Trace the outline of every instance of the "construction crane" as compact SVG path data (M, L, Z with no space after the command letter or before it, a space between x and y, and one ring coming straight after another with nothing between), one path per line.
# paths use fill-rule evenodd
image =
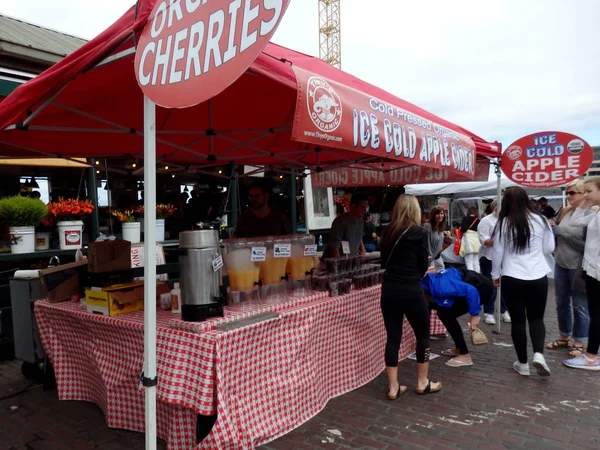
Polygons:
M320 59L337 68L341 68L341 33L340 10L340 0L319 0L319 55Z

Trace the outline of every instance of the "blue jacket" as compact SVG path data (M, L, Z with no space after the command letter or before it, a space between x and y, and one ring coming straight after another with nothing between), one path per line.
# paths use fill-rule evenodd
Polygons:
M468 303L470 316L475 316L479 315L481 308L480 296L478 290L473 286L463 281L462 273L458 269L451 268L427 275L423 278L422 283L424 290L430 293L432 298L439 307L451 307L457 297L464 297Z

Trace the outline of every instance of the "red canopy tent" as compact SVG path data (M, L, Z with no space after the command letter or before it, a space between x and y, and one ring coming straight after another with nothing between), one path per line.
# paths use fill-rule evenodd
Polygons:
M99 158L144 155L145 201L145 253L153 254L155 241L155 212L156 158L184 170L191 165L220 165L231 162L258 165L283 165L289 168L322 170L357 163L394 162L401 165L442 166L469 179L474 177L475 155L489 158L500 156L500 145L489 143L470 132L314 58L271 43L242 76L224 91L205 103L184 109L156 108L142 93L137 83L133 68L136 41L148 20L157 0L140 0L108 29L45 72L18 88L2 102L0 109L0 155L21 157L58 156L65 158L80 156ZM398 124L395 147L381 146L372 126L376 118L362 110L343 109L344 118L355 116L354 125L363 126L358 147L349 140L314 144L314 139L303 138L298 124L308 113L299 114L299 100L310 96L310 82L313 75L324 85L339 92L344 105L369 104L369 99L376 99L385 115L389 107L403 115L410 124L425 123L445 140L448 135L467 148L469 170L457 169L454 155L448 156L445 164L440 159L442 139L421 132L405 135ZM155 284L145 283L145 335L144 374L149 383L146 389L146 438L152 449L156 443L155 406L156 348ZM436 161L410 156L406 142L415 150L417 140L427 146ZM145 279L152 280L156 275L155 261L150 257L145 266ZM391 132L394 124L385 124L383 129Z
M270 43L244 75L226 90L208 102L186 109L157 109L157 153L158 159L183 166L246 162L256 165L284 165L291 168L312 168L360 162L374 162L384 159L402 163L430 164L375 152L308 144L291 139L298 88L294 68L299 68L404 110L472 140L478 156L499 156L500 144L490 144L472 133L352 76L330 66L319 59ZM81 156L100 158L143 154L143 95L137 84L133 68L136 37L142 30L156 0L141 0L108 29L41 75L21 86L2 102L0 114L0 151L4 156L35 157L42 155Z

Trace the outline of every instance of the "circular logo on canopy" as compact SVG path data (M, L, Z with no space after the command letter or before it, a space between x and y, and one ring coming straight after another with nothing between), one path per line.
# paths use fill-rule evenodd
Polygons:
M593 151L589 144L582 139L572 134L560 132L540 132L520 138L507 148L502 157L501 166L503 172L516 183L525 187L540 188L562 186L583 176L592 164L593 158Z
M201 103L223 91L245 72L266 46L281 20L290 0L264 0L260 1L242 0L164 0L157 2L139 39L134 65L137 81L145 95L157 104L168 108L184 108Z
M328 82L320 77L310 77L307 83L307 105L310 117L314 125L320 130L324 132L331 132L338 128L341 122L342 116L342 103L338 94Z

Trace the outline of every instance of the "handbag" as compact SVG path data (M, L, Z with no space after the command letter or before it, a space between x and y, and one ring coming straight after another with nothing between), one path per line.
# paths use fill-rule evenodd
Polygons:
M480 244L478 238L476 242L478 248L470 248L471 244L467 235L467 234L471 229L473 225L477 222L478 218L476 217L467 230L461 237L461 245L459 255L463 257L469 253L475 253L479 252Z
M457 237L455 241L454 242L453 253L458 256L460 252L462 235L462 232L457 228L455 232Z
M485 334L480 328L475 328L477 329L472 329L471 334L471 340L472 344L476 346L488 344L488 340Z

